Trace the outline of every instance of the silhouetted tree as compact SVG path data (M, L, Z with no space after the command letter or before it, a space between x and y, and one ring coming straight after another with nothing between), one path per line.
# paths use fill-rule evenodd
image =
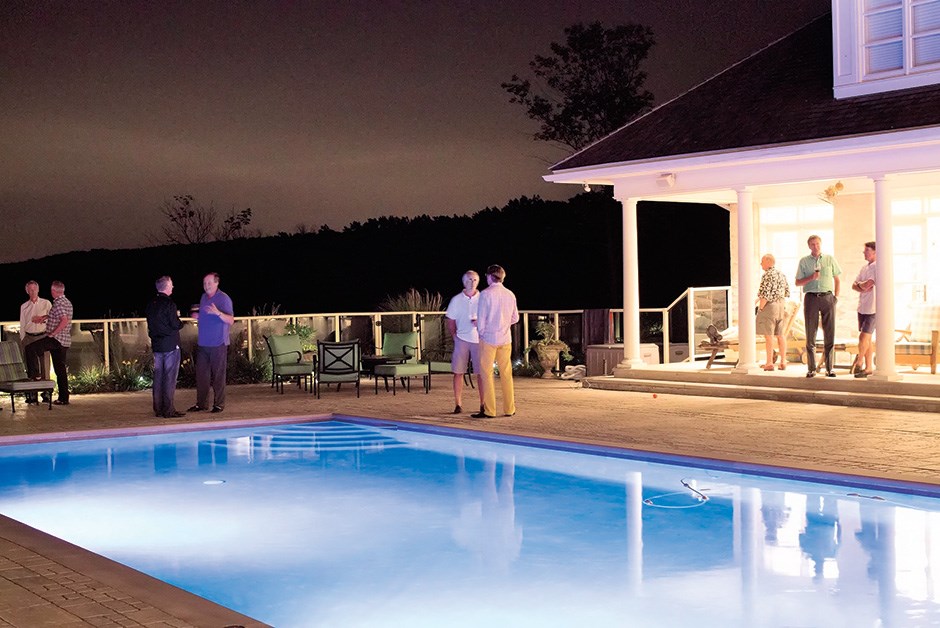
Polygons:
M251 223L252 213L251 207L237 212L234 208L219 222L218 212L211 202L208 207L197 203L192 195L177 195L170 201L166 201L157 209L166 220L161 229L162 237L149 237L155 243L178 244L199 244L215 240L226 241L257 234L249 234L246 227Z
M650 28L641 25L628 24L606 29L597 21L586 26L579 23L565 29L566 44L551 43L552 56L537 56L528 64L540 85L534 87L531 81L514 74L511 80L500 85L511 95L510 102L525 106L528 117L540 123L540 130L533 135L536 140L548 141L569 149L577 150L619 128L650 107L654 96L642 87L647 75L638 68L655 42Z

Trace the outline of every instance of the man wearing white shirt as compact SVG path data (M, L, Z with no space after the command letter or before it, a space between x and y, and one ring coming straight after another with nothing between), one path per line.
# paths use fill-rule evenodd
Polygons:
M515 415L514 395L511 360L512 340L510 326L519 320L516 298L514 294L503 285L506 273L500 265L492 265L487 268L486 275L488 287L480 293L477 327L480 338L481 386L483 393L483 412L471 415L474 418L494 418L496 414L495 384L493 370L494 360L499 370L502 392L503 415L508 416Z
M462 277L464 289L450 300L446 313L446 327L454 342L454 350L452 356L453 387L455 400L454 414L460 414L464 381L468 363L472 363L472 370L476 374L480 399L481 413L483 406L483 393L479 349L479 336L477 328L478 306L480 292L476 289L480 279L478 273L469 269Z
M863 255L867 263L861 269L851 288L859 293L858 311L859 337L856 377L861 379L873 373L873 354L872 337L875 327L875 281L876 259L876 242L866 242Z
M26 347L45 336L46 324L46 318L52 306L51 301L39 297L39 284L34 280L30 280L24 286L29 299L20 306L20 344L24 357L26 352ZM43 379L48 379L50 371L50 359L48 353L44 353L40 361L41 375ZM28 396L28 400L33 400L34 396ZM48 393L43 393L44 398Z

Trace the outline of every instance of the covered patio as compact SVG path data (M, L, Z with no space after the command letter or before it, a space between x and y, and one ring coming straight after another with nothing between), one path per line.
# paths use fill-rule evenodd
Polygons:
M624 356L613 372L616 380L649 382L678 381L720 389L720 381L749 389L738 393L769 395L771 390L805 390L802 401L845 398L844 406L875 395L891 399L936 396L940 378L898 367L895 358L896 330L910 323L909 307L931 302L940 285L940 167L940 91L935 74L921 73L915 87L900 89L896 83L879 88L840 90L857 55L853 15L824 16L552 167L548 182L611 187L623 207ZM731 293L731 324L737 326L741 349L735 366L704 373L704 364L652 368L643 361L640 348L639 291L638 242L637 203L641 201L715 203L730 211ZM833 254L843 268L836 317L836 338L857 338L856 297L850 287L863 262L862 251L865 241L877 241L876 292L877 361L874 374L865 381L809 381L796 363L784 374L762 374L759 369L754 310L762 253L773 253L796 298L800 291L792 284L798 260L809 253L805 242L810 235L821 235L824 253ZM712 247L725 246L720 242L703 242L703 256ZM589 385L611 387L615 383L591 379Z

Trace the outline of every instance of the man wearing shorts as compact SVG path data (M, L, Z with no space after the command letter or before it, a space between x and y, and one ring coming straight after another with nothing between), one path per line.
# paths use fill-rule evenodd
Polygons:
M789 285L782 272L775 268L775 259L773 255L768 253L761 258L761 266L764 271L758 291L758 309L756 321L756 332L764 336L766 349L766 361L762 368L766 371L774 371L773 338L776 337L780 363L777 368L783 371L786 367L786 340L784 335L785 317L785 299L790 296Z
M477 329L477 320L478 304L480 293L477 289L479 274L469 269L462 277L464 289L451 299L446 311L446 323L448 332L453 339L454 347L452 359L453 386L455 401L454 415L462 413L462 395L464 384L464 377L467 372L468 363L472 363L472 372L476 374L482 413L483 395L479 357L479 335Z
M866 242L863 254L867 264L862 267L855 281L852 285L852 289L859 292L858 313L859 337L858 354L855 377L862 378L872 374L873 368L873 354L872 337L875 327L875 314L876 310L875 295L876 242Z

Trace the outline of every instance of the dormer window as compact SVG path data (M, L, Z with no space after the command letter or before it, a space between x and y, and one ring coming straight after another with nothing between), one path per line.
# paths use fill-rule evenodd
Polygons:
M833 0L835 71L835 90L837 98L847 97L926 85L940 82L940 0Z
M887 73L915 71L919 68L940 63L940 0L866 0L864 20L865 77Z

